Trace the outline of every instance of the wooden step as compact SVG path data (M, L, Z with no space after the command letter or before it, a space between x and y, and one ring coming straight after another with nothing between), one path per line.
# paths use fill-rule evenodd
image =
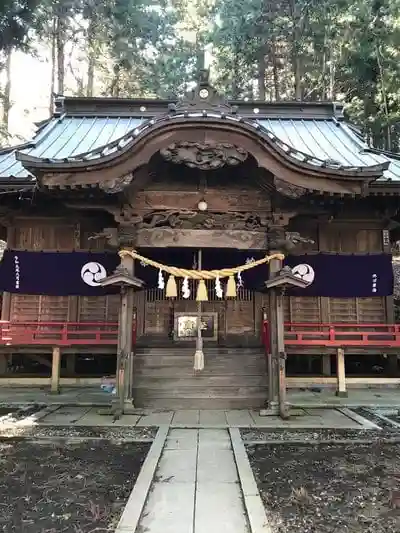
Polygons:
M134 378L134 384L143 388L159 388L162 382L162 388L166 390L177 389L182 387L193 388L199 388L205 390L214 387L250 387L257 386L264 387L267 381L263 375L242 375L238 376L222 374L218 375L204 375L202 372L195 375L181 377L177 376L167 376L163 375L150 377L136 374Z
M136 408L175 410L181 409L186 410L202 409L207 410L219 410L242 409L259 409L265 407L267 399L267 393L257 396L242 398L231 397L221 398L182 398L178 397L164 398L159 398L155 397L151 398L145 398L141 397L135 398L134 403Z
M208 409L257 408L265 405L267 394L266 360L264 352L257 348L205 346L205 366L203 371L197 373L193 372L194 354L193 346L152 346L137 349L134 358L133 387L133 395L135 403L138 407L157 408Z

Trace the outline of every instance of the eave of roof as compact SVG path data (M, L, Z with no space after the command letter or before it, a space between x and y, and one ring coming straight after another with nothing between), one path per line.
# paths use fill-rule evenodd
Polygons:
M93 170L122 157L144 139L156 134L160 134L167 129L178 128L182 126L204 127L208 128L217 127L225 128L234 126L238 132L253 135L271 149L283 160L302 171L318 175L337 177L345 177L349 179L365 181L372 181L378 179L389 166L389 161L367 166L345 165L334 162L323 160L296 149L281 140L273 133L260 126L258 122L251 121L242 117L215 111L187 112L181 113L167 113L157 118L146 121L132 131L110 144L73 157L65 158L61 160L35 157L21 152L16 152L16 157L26 168L33 170L61 172L66 171Z
M16 147L8 147L0 151L0 188L5 188L9 181L11 186L35 183L35 178L15 158L16 151L46 159L66 159L88 153L94 152L118 143L139 125L149 121L153 118L166 113L171 100L137 100L106 98L68 98L61 98L54 117L39 124L38 132L33 140ZM370 193L400 195L400 155L372 149L354 132L352 126L343 121L342 106L330 103L309 103L297 102L271 103L255 102L228 102L237 107L242 118L252 124L256 121L278 139L276 144L287 145L291 153L307 160L321 161L325 164L326 160L335 159L345 167L372 167L385 164L390 166L378 180L370 183Z

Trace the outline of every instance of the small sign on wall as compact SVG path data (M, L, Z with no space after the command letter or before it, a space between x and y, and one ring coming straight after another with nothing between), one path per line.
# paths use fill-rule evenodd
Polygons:
M197 323L198 317L197 313L175 313L174 318L174 340L195 340L197 336ZM202 313L201 318L201 326L202 338L205 340L216 341L218 338L218 313Z

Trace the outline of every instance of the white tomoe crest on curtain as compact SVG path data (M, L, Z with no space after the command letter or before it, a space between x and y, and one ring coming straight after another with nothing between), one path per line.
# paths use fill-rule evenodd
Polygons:
M299 264L292 268L292 273L297 277L310 284L314 282L315 276L315 272L312 266L308 264Z
M94 287L98 286L103 279L107 277L107 273L105 267L101 264L97 262L89 262L82 266L81 273L81 277L84 282L88 285Z

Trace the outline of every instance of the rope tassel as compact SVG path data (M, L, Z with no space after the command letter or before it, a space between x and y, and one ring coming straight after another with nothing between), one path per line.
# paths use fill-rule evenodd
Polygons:
M175 276L171 275L170 275L167 282L166 289L166 297L170 298L177 297L177 286L175 278Z
M196 350L194 358L194 371L202 371L204 368L204 352L201 350Z
M226 297L231 297L233 298L237 296L236 287L236 283L235 279L233 275L232 275L228 277L228 280L226 288Z
M208 299L207 288L204 280L202 279L201 279L198 284L196 299L196 301L200 302L203 301L208 301Z

